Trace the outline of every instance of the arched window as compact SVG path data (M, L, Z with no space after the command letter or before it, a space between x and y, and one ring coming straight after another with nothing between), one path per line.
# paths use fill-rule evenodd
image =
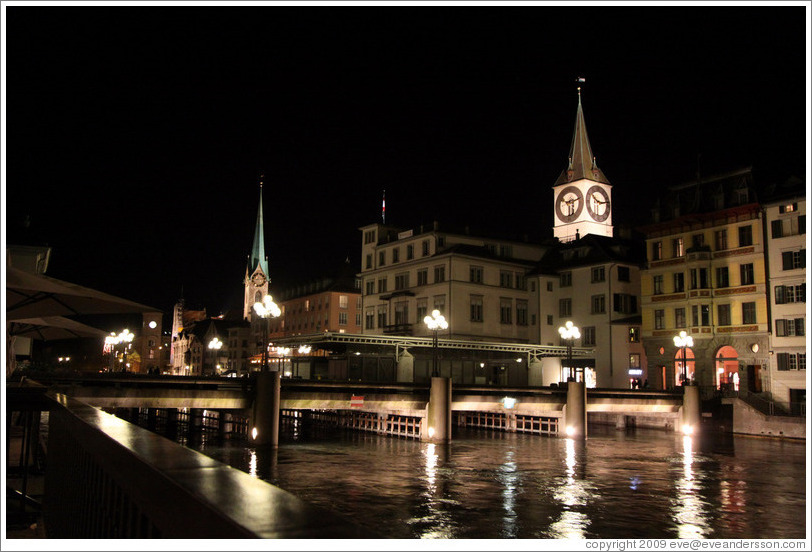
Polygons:
M255 294L255 303L257 302L261 302L262 300L262 295L261 291L257 291Z
M716 352L716 359L715 382L718 389L739 391L739 370L738 355L736 349L730 346L723 346Z
M685 378L686 378L690 381L695 381L695 363L693 350L690 347L678 348L675 357L674 368L675 366L675 385L679 386L682 385ZM683 359L683 351L685 351L685 359Z

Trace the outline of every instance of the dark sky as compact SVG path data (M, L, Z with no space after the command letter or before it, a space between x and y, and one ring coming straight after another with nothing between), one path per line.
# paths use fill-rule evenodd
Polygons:
M763 182L806 173L807 76L805 7L609 7L485 7L213 6L169 7L7 7L6 88L6 239L11 244L33 239L54 247L48 274L170 311L182 288L188 303L207 307L210 314L241 305L245 261L251 246L258 199L258 174L265 171L266 246L274 284L283 285L332 272L347 256L359 267L361 226L380 220L381 191L386 188L387 222L412 227L435 219L480 231L552 236L552 185L566 164L577 104L575 77L586 77L582 98L589 136L597 161L613 185L615 225L641 223L659 188L693 177L700 153L703 174L750 165Z

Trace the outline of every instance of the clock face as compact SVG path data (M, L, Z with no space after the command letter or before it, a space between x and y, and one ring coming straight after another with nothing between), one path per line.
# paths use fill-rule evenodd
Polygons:
M574 186L567 186L557 195L555 206L556 213L559 219L565 222L570 222L576 220L580 215L583 209L584 204L583 197L579 189Z
M253 276L252 281L254 285L259 287L260 286L264 285L265 281L265 277L261 274L258 273Z
M588 191L586 195L586 204L589 215L597 222L603 222L608 218L611 212L611 203L608 194L605 189L599 186L592 186Z

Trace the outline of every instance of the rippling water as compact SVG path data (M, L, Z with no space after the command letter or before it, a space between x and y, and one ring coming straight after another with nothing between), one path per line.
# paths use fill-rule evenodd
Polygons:
M569 439L456 428L450 445L444 446L356 432L318 428L289 428L281 432L279 450L207 443L196 447L206 454L278 486L310 502L334 510L385 537L398 538L693 538L805 538L806 444L794 442L714 435L700 439L651 430L617 431L613 428L590 427L590 437L584 444Z

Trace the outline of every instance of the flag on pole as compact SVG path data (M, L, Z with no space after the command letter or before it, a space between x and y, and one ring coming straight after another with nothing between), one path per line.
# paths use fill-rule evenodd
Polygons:
M382 223L385 224L385 189L383 190L382 207Z

